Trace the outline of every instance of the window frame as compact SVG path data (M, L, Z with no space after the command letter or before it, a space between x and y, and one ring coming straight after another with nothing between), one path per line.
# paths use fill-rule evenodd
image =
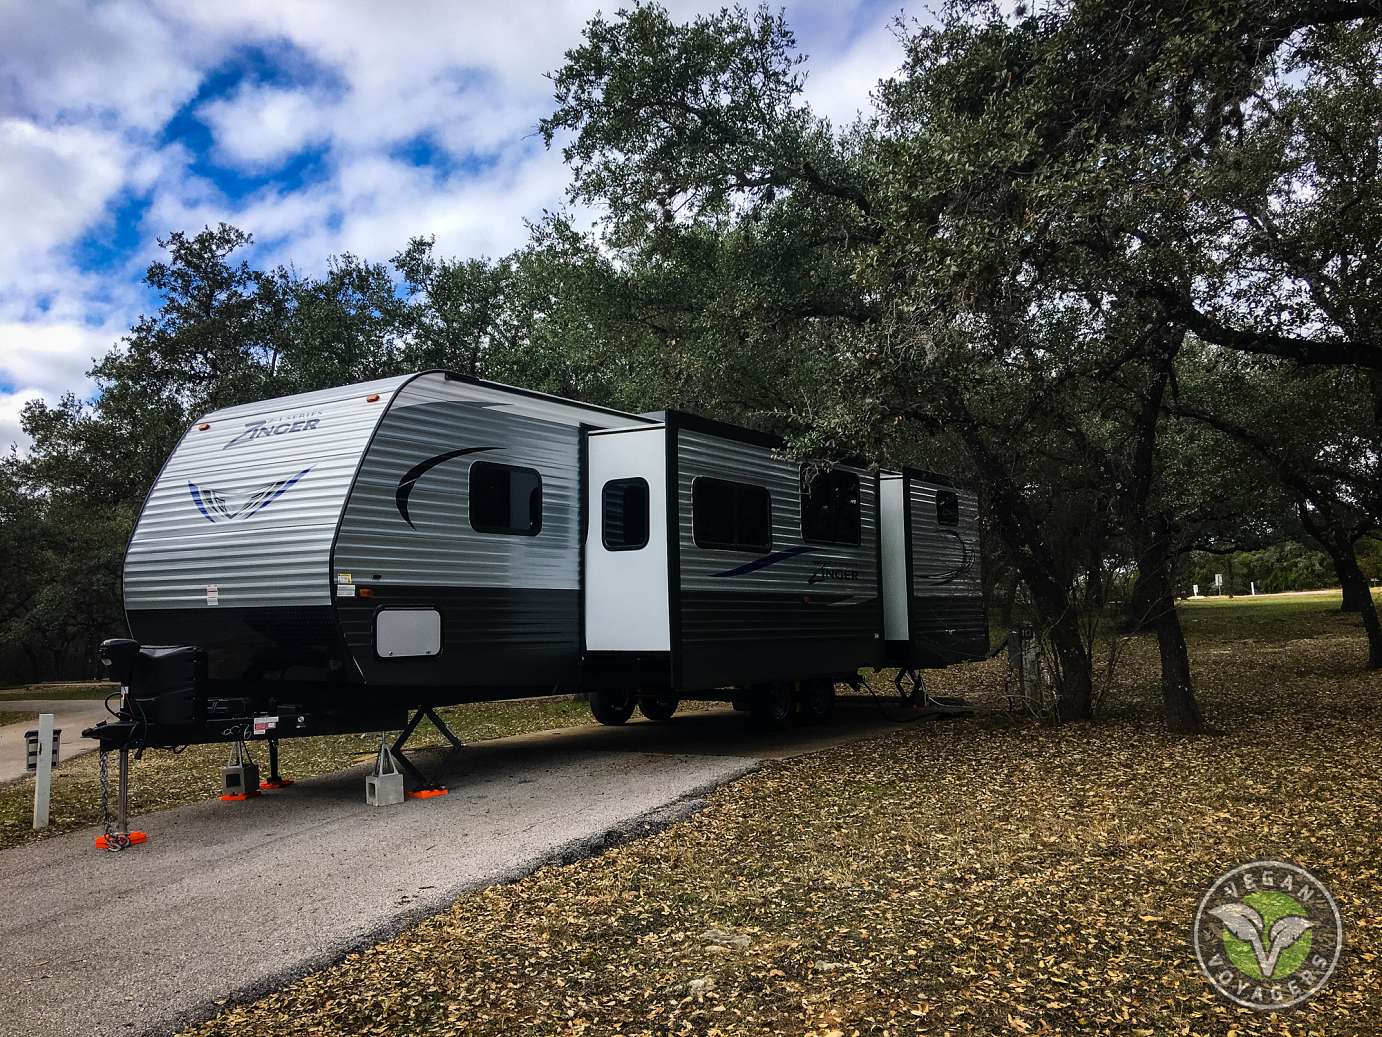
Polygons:
M960 504L958 494L955 490L938 489L936 496L936 521L938 526L958 526L960 521ZM947 507L942 507L944 502ZM948 513L951 517L947 518Z
M544 506L543 479L540 471L531 467L486 460L477 460L472 462L467 473L467 517L472 531L486 535L537 536L542 532ZM521 529L508 526L478 525L474 513L474 481L477 469L503 469L508 471L529 474L536 478L537 502L537 523L535 528Z
M757 484L719 478L714 476L696 476L692 481L692 541L697 548L708 550L721 550L748 553L762 553L772 551L774 529L773 525L772 494L768 488ZM722 486L731 488L737 493L748 490L754 495L761 495L766 507L767 542L751 544L744 542L704 541L698 532L696 518L698 512L697 501L697 489L701 484ZM738 505L736 501L734 518L738 518Z
M862 506L862 481L857 473L843 468L834 467L827 471L818 469L808 485L807 474L812 465L803 464L800 469L800 499L799 530L803 543L851 547L862 547L863 537ZM852 528L853 536L849 539L808 535L806 527L808 494L808 487L842 475L853 482L855 493Z
M601 543L605 550L612 552L637 551L646 548L650 540L651 528L651 490L646 479L638 476L611 478L603 484L600 494L600 503ZM643 539L637 543L611 544L608 535L608 523L609 495L612 487L627 487L636 485L641 486L643 495Z

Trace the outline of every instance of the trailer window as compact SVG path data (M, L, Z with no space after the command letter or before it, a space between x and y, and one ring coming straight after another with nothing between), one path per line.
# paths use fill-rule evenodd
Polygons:
M693 539L698 547L753 551L765 551L771 549L772 529L770 494L764 487L701 477L693 481Z
M957 494L950 491L938 491L936 506L938 525L957 525L959 521L959 504Z
M602 493L602 541L605 548L611 551L638 550L647 545L649 533L649 490L647 482L641 478L610 480L604 485Z
M842 470L820 471L804 465L801 470L801 531L803 540L810 542L856 545L861 544L860 493L859 480L856 474Z
M540 532L542 521L542 486L540 474L534 469L477 461L472 464L469 473L469 515L472 528L479 532L518 535L535 535Z

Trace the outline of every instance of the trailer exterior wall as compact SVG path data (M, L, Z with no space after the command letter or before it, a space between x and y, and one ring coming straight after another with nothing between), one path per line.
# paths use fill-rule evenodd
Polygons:
M855 470L860 482L860 543L856 545L808 543L802 539L800 464L775 457L769 440L749 434L742 440L682 415L668 417L674 430L678 532L678 586L673 587L675 654L682 689L703 689L849 672L876 662L880 649L881 615L878 574L876 480L868 473ZM694 529L694 485L700 477L764 486L771 496L772 542L768 551L758 553L698 546Z
M983 604L978 535L978 499L973 491L952 485L948 480L919 473L907 473L907 500L911 538L912 598L909 611L913 664L932 668L986 657L988 649L987 618ZM942 495L953 495L958 510L953 525L939 522L938 501Z
M429 372L409 382L395 398L366 455L343 518L332 562L333 580L351 579L333 586L341 628L356 665L370 685L435 686L434 702L465 698L475 689L519 692L577 688L580 662L581 427L638 424L642 419L494 385ZM541 525L535 535L478 531L472 522L471 479L478 463L534 470L541 477ZM377 613L388 608L434 608L440 613L441 649L435 655L383 658L375 649Z
M207 648L212 678L238 678L263 665L298 666L298 677L325 677L330 662L340 663L341 644L332 613L328 566L333 536L361 457L392 396L407 379L399 377L293 396L212 412L193 424L167 461L144 505L125 556L123 595L132 635L146 644L199 644Z

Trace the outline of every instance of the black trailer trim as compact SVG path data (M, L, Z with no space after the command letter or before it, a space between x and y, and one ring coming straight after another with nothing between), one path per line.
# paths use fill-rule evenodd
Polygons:
M447 381L455 381L480 387L494 389L577 409L588 410L628 419L635 423L651 421L646 415L639 415L600 405L590 404L539 391L492 381L443 369L428 369L413 377L431 374L442 374Z

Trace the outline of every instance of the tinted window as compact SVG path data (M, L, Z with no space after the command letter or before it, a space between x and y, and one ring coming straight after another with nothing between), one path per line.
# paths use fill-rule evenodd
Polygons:
M853 473L840 470L821 471L802 466L801 523L802 538L807 541L858 545L861 541L859 478Z
M708 478L696 478L693 483L693 535L696 546L737 550L765 551L771 549L772 531L770 494L763 487Z
M607 550L638 550L647 544L649 532L649 490L647 482L640 478L609 480L602 490L602 542Z
M959 520L959 506L957 494L950 491L938 491L936 504L937 512L937 522L942 525L957 525Z
M474 462L469 471L469 513L471 526L478 532L523 535L535 535L541 530L542 514L542 487L540 474L532 469L485 462Z

